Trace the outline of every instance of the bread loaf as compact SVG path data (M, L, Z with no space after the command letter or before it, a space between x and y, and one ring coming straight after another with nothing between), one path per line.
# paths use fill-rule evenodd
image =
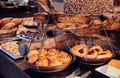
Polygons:
M1 28L1 30L8 30L13 28L17 25L15 23L11 22L12 23L8 23Z
M6 24L10 22L12 22L10 21L14 18L2 18L0 21L0 28L1 28Z

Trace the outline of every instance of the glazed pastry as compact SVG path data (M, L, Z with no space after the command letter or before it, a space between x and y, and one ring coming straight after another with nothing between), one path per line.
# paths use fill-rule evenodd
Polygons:
M42 56L39 58L41 59L36 62L36 66L48 66L49 64L49 62L47 58L43 56Z
M98 55L96 51L94 50L89 50L91 51L87 51L89 52L87 53L85 58L90 59L95 59L97 56Z
M36 50L38 49L30 50L30 51L27 56L28 58L28 63L33 64L34 64L38 67L39 66L59 66L65 64L69 64L71 62L71 58L66 52L57 50L58 49L53 48L51 49L47 50L45 49L44 49L40 50L42 49Z
M38 55L39 54L38 50L30 50L30 51L27 56L29 58L34 55Z
M87 53L89 50L88 46L84 44L80 45L75 45L71 50L72 53L77 56L81 57L85 57Z
M103 52L103 48L102 50L101 46L97 46L99 45L90 47L90 51L94 51L98 53L98 55L102 53Z
M32 63L31 64L35 63L38 59L38 55L36 54L31 56L30 56L28 60L28 63Z
M109 50L104 50L101 54L97 56L97 59L103 58L107 58L105 59L110 58L113 56L113 55L111 51Z
M63 64L70 61L71 59L67 53L63 51L62 51L60 52L59 53L59 60L62 61Z

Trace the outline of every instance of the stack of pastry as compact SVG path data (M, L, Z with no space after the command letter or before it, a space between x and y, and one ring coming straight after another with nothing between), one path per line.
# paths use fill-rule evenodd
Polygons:
M109 60L113 55L113 54L110 50L106 49L104 49L100 46L99 45L88 47L87 45L83 44L79 45L75 45L75 46L71 48L71 52L76 56L85 60L87 59L88 62L105 62Z
M8 17L10 18L2 18L0 21L0 37L3 38L14 36L16 33L15 33L17 29L18 26L20 26L18 25L22 23L22 19L20 18L12 18Z

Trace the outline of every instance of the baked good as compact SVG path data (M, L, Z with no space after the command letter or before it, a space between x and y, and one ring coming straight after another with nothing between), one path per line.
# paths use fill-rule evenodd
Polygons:
M49 65L49 61L46 57L42 56L41 56L39 60L39 61L36 62L36 66L48 66Z
M113 55L113 54L110 50L104 49L100 46L99 45L88 47L87 45L83 44L79 45L76 45L71 48L71 51L76 57L77 55L78 59L82 59L82 60L90 62L95 62L93 63L97 62L95 63L101 62L105 62L109 60L110 60L110 59Z
M10 21L14 18L10 17L8 18L7 16L6 18L2 18L0 21L0 28L4 26L6 24L10 22L12 22Z
M17 58L21 56L20 52L19 51L17 42L9 42L1 44L2 49L3 49L12 55Z
M97 51L93 50L89 50L86 55L85 58L90 59L95 59L96 58L98 54Z
M32 64L36 62L37 61L39 56L38 57L39 52L36 50L30 50L30 51L27 56L28 58L28 63Z
M72 49L71 47L71 52L75 55L81 57L86 57L86 55L89 50L88 46L84 44L80 44L82 45L75 45Z
M16 24L16 26L20 24L21 22L22 24L23 19L21 18L15 18L10 21Z
M60 52L59 52L58 56L59 54L59 60L62 61L63 64L70 61L71 60L69 56L66 52L62 51Z
M32 64L36 62L38 59L38 55L34 54L36 55L31 56L28 60L28 63Z
M112 78L120 78L120 60L114 59L112 59L108 64L107 71L106 69L106 74Z
M9 30L15 27L17 25L13 22L11 22L6 24L0 29L3 30Z
M29 58L33 56L34 55L38 55L39 54L38 50L33 49L32 51L31 49L27 56Z
M16 36L16 32L17 28L13 28L10 30L0 30L0 37L1 39L4 38L12 37Z
M102 53L103 51L102 47L98 45L90 47L90 51L94 51L97 52L98 55Z
M33 22L33 19L27 19L29 20L25 20L23 23L24 26L29 26L27 27L32 26L37 26L37 24L34 20Z
M111 51L109 50L103 50L103 52L97 56L97 59L105 58L108 59L112 57L113 55Z
M7 19L7 22L8 20L9 19L9 20L10 21L5 23L2 27L1 30L9 30L15 27L19 27L18 26L22 21L22 19L21 18L17 18L11 19L9 18L8 19L6 18Z
M33 64L38 67L39 66L58 66L66 64L69 64L70 63L72 58L71 59L70 55L63 51L60 51L56 49L53 48L51 49L46 50L48 49L41 49L43 50L39 49L38 50L36 49L30 50L30 51L27 56L28 60L27 61L28 63Z

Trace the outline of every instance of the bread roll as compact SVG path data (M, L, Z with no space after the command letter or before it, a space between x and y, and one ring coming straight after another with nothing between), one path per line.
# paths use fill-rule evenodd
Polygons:
M9 23L8 23L1 28L1 30L9 30L15 27L17 25L15 23L11 22Z
M6 24L10 22L12 22L10 21L14 18L2 18L0 21L0 28L1 28Z
M21 22L22 24L23 19L21 18L15 18L10 21L16 24L16 26L20 24Z

